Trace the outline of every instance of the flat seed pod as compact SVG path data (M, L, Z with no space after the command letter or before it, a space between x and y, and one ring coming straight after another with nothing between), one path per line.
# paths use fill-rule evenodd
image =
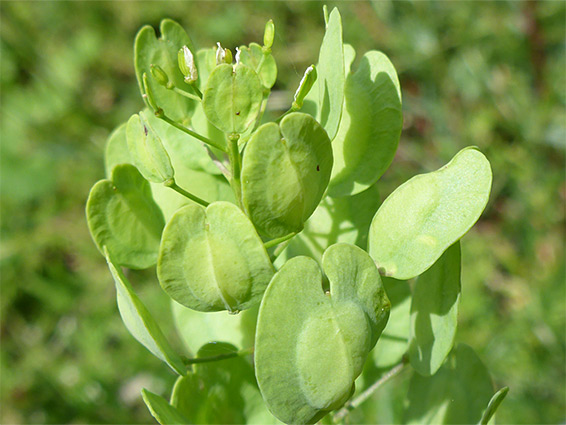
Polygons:
M275 84L277 76L277 65L271 53L268 53L262 61L264 54L261 46L256 43L250 43L250 46L240 46L240 62L248 66L256 72L260 78L262 84L266 89L270 89Z
M144 73L151 77L151 65L158 65L165 71L169 79L175 86L191 90L184 81L184 77L178 66L178 50L185 45L194 51L192 42L182 27L177 23L169 19L164 19L160 25L160 31L161 37L158 39L152 26L145 26L137 33L134 45L134 59L136 75L142 96L144 92L142 78ZM189 117L196 106L196 102L163 87L153 77L147 79L156 104L171 118L178 121L183 121Z
M253 223L259 231L273 237L278 237L302 230L304 223L311 215L321 200L328 183L332 167L332 153L330 141L324 129L309 115L302 113L291 113L283 118L279 126L274 123L264 124L254 133L247 145L244 153L241 178L242 182L242 200L245 208Z
M90 232L101 253L105 245L117 264L131 268L140 269L150 267L156 263L161 235L164 224L163 214L153 199L149 183L141 175L134 166L127 164L114 166L112 173L112 180L101 180L94 185L90 192L86 207L87 220Z
M181 359L171 347L169 343L163 334L158 324L134 291L130 283L123 273L119 265L115 264L105 246L104 249L107 263L115 282L117 293L117 303L120 314L125 325L128 330L136 340L146 347L151 353L166 363L176 372L180 375L185 375L186 368Z
M445 250L464 235L478 219L486 206L491 188L492 176L489 161L478 149L470 147L462 150L445 166L434 172L415 176L395 190L383 203L373 219L369 235L369 252L375 261L382 274L404 280L418 276L432 266Z
M412 366L423 376L433 375L440 367L452 349L457 327L457 320L461 286L460 280L461 270L461 263L460 242L458 241L444 252L434 265L417 278L413 292L411 311L411 320L409 350L409 358Z
M164 398L145 389L142 389L142 397L144 402L152 415L160 425L172 425L189 424L190 422L178 409L170 404Z
M219 129L227 133L243 134L255 120L260 111L260 107L263 96L261 82L256 72L247 66L242 64L234 66L227 64L221 64L211 72L203 96L202 105L206 116L211 123Z
M134 163L146 180L156 183L162 183L174 177L174 172L170 158L159 137L147 120L142 111L139 115L135 114L128 121L126 134L129 152Z
M189 205L177 211L165 227L159 253L157 272L161 286L174 300L187 307L200 311L218 311L225 310L236 312L251 307L259 302L266 287L273 274L274 270L262 242L250 221L238 207L228 202L214 202L205 209L195 205Z
M363 56L356 72L348 74L346 81L344 106L338 132L333 141L334 164L328 192L330 196L348 196L364 190L378 180L392 162L398 145L402 127L401 93L398 79L394 66L382 52L370 51Z
M380 276L371 258L361 248L346 244L336 244L327 249L322 260L322 266L330 283L329 294L323 291L321 270L315 261L307 257L296 257L288 261L272 279L261 303L256 334L255 356L256 376L264 399L272 413L284 423L314 423L329 411L339 408L353 393L354 380L361 373L366 357L375 344L387 321L389 314L389 302L382 286Z

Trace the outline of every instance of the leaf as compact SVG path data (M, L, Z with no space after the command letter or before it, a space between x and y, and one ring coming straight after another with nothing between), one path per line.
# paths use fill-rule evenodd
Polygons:
M457 241L470 229L480 216L488 201L492 179L490 164L484 155L475 148L464 148L447 165L434 172L415 176L395 190L383 203L372 221L369 236L369 252L375 261L382 274L404 280L412 278L422 273L432 266L447 248Z
M244 133L255 120L260 111L260 107L263 97L261 83L257 74L250 68L242 64L236 65L220 64L210 74L203 96L202 105L207 118L217 128L227 133Z
M187 308L176 302L172 302L172 308L173 316L177 330L183 341L190 352L195 353L205 344L214 341L228 343L233 345L239 349L244 349L253 346L259 305L243 311L238 315L230 314L226 311L214 312L203 312L197 311Z
M125 325L128 330L134 338L143 345L154 355L166 363L176 372L181 375L185 375L187 369L181 359L171 347L154 318L136 294L127 278L124 275L119 265L114 262L108 250L104 247L105 254L107 263L114 280L116 286L117 296L117 303L120 314Z
M161 38L157 38L154 29L150 26L145 26L137 33L134 45L134 59L136 75L142 96L144 92L142 78L144 73L151 76L150 65L159 65L166 73L170 81L177 87L190 91L190 87L184 81L184 77L178 67L177 56L180 48L186 44L193 52L193 46L189 37L179 24L169 19L163 19L160 25ZM195 101L169 90L162 86L153 78L149 77L148 82L151 91L158 106L163 109L168 116L174 120L182 122L190 116L196 105Z
M150 267L156 263L161 235L164 224L163 214L153 200L149 184L132 165L124 164L113 167L112 180L101 180L94 185L90 192L86 207L87 220L90 232L101 253L105 245L117 263L130 268L139 269Z
M499 406L505 398L509 391L509 387L504 387L496 392L490 400L488 405L481 418L480 423L482 425L487 425L494 416Z
M344 73L344 53L343 48L341 16L337 8L334 8L330 14L328 23L320 50L317 70L319 83L318 86L319 97L318 102L318 120L326 131L330 140L333 140L337 132L341 118L344 95L345 76Z
M255 71L258 75L264 88L269 89L275 84L277 76L277 65L271 53L265 54L265 59L262 48L259 44L251 42L248 46L243 45L239 47L240 51L240 62L246 65Z
M380 204L380 196L375 185L361 193L350 197L337 198L325 197L305 224L303 231L294 237L275 263L277 268L290 258L300 255L310 256L320 263L322 255L326 247L338 242L350 243L365 249L367 245L367 235L371 221Z
M163 183L174 178L174 172L170 158L159 137L147 120L142 111L139 115L135 114L128 120L126 134L129 153L136 166L145 179L151 182L158 183Z
M105 154L105 169L107 178L111 178L112 171L115 166L121 164L132 164L133 162L130 155L127 144L126 133L127 123L123 123L114 130L110 135L106 143Z
M274 272L273 268L262 242L250 221L238 207L228 202L214 202L205 209L195 205L189 205L177 211L166 225L162 239L157 267L158 278L163 289L175 300L181 304L199 311L214 311L227 310L231 312L237 312L251 307L259 302Z
M255 379L252 365L248 360L242 357L235 357L218 362L208 363L199 363L194 366L194 372L178 379L173 389L171 404L177 407L193 424L272 424L279 423L268 411L261 398ZM197 357L209 357L237 350L230 344L219 343L210 343L200 349Z
M398 145L402 127L401 93L398 79L394 66L382 52L370 51L363 56L356 72L346 76L344 106L338 132L332 143L335 160L328 192L330 196L347 196L361 192L378 180L392 162ZM350 63L351 52L348 53Z
M493 388L488 371L481 361L470 347L463 344L459 344L436 374L430 377L424 377L415 373L411 379L408 395L408 405L405 415L404 424L469 424L478 423L482 417L482 413L489 401L493 392Z
M164 398L145 389L142 389L142 397L152 416L162 425L166 425L189 424L190 422L178 409L168 403Z
M398 281L392 278L382 277L382 281L387 295L391 303L390 317L386 326L381 336L372 352L372 357L375 365L379 368L390 368L400 362L403 356L407 351L409 342L410 324L411 290L407 281Z
M242 183L242 201L249 216L258 230L272 237L279 237L302 230L304 223L314 211L321 199L327 186L332 166L332 154L330 142L323 128L309 115L302 113L291 113L284 117L279 126L275 123L270 123L260 126L248 143L244 152L241 177Z
M378 272L371 258L360 248L346 244L337 244L327 249L322 259L322 267L330 283L330 293L324 293L321 270L315 261L306 257L296 257L288 261L272 279L261 303L256 334L255 360L257 380L264 399L272 413L285 423L314 423L329 411L338 408L352 395L355 378L360 374L368 353L375 344L387 320L389 313L389 302L383 290Z
M458 309L461 287L460 279L461 275L461 263L460 242L456 242L441 256L433 266L417 278L412 299L409 351L410 364L423 376L429 376L435 374L451 351L456 333Z

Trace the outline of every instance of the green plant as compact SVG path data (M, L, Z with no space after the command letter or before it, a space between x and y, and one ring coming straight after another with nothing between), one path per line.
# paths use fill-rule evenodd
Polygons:
M411 365L414 371L407 397L406 422L488 423L507 390L494 394L488 371L469 346L454 344L460 295L460 238L473 226L486 206L491 188L491 168L485 156L474 147L464 148L442 169L410 179L380 203L376 183L394 159L402 126L401 91L395 69L384 53L367 51L353 72L354 48L343 43L340 13L335 9L325 15L326 29L317 64L306 69L289 110L274 122L260 123L278 71L271 52L274 36L274 23L267 22L263 45L239 46L236 55L220 46L196 51L185 31L172 20L162 20L159 39L151 26L140 29L135 42L135 72L147 108L132 117L109 137L106 153L107 178L95 184L87 202L87 221L95 243L106 258L116 284L119 312L132 335L179 375L169 401L144 389L144 400L159 423L313 423L334 411L332 419L338 423L383 383ZM157 265L158 282L171 299L176 323L192 357L182 356L170 345L121 268L145 269ZM357 381L368 361L383 372L379 379L354 398ZM398 303L389 301L401 291L406 291ZM408 323L396 336L398 323Z

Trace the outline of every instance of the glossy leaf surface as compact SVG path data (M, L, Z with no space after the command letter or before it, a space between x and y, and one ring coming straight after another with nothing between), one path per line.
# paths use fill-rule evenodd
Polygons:
M227 133L244 133L254 121L259 113L262 99L262 86L257 73L247 66L241 64L234 66L227 64L222 64L213 69L208 79L202 103L203 109L209 121L219 129Z
M87 218L89 229L94 240L102 253L105 245L117 264L136 269L146 268L155 264L164 222L163 215L153 199L149 184L132 165L125 164L114 167L112 173L112 180L102 180L96 183L91 190L86 207Z
M170 158L159 137L147 120L143 112L139 114L134 114L128 121L126 134L129 153L136 166L145 179L151 182L158 183L162 183L174 177L174 172Z
M134 291L130 283L123 273L119 265L114 263L108 251L105 249L107 263L115 283L117 294L117 303L120 314L126 327L131 334L154 355L166 363L176 372L181 375L185 375L186 369L181 359L172 348L162 332L158 324Z
M151 414L157 421L160 425L170 425L189 424L190 422L179 410L167 402L164 398L145 389L142 389L142 397Z
M250 307L258 303L274 272L273 267L263 245L252 224L239 208L229 202L214 202L205 209L195 205L188 205L175 213L165 228L160 249L157 272L161 286L174 300L190 308L200 311L216 311L225 310L236 312Z
M491 420L494 416L497 410L509 391L509 387L504 387L495 393L489 402L487 407L482 416L480 423L482 425L487 425Z
M291 113L283 118L279 126L274 123L263 124L253 135L247 145L244 153L241 178L243 203L250 218L259 231L273 237L278 237L302 230L304 223L311 215L319 203L327 186L332 167L332 154L330 141L323 128L309 115L302 113Z
M417 278L414 289L411 310L411 321L409 351L409 357L411 364L421 375L428 376L435 374L445 360L452 348L456 332L458 311L461 287L461 261L460 242L458 241L444 252L434 265Z
M383 203L372 221L369 236L369 252L383 274L399 279L410 279L424 272L440 257L445 250L464 235L479 218L487 203L491 187L492 176L489 162L481 152L474 148L464 148L447 165L434 172L415 176L395 190Z
M371 258L360 248L346 244L336 244L326 250L322 260L322 267L330 283L330 290L327 294L323 289L322 272L315 260L305 257L296 257L288 261L273 278L264 296L260 309L256 334L256 351L255 355L256 375L263 397L273 414L285 423L314 423L329 411L340 407L351 395L355 378L360 374L368 353L375 344L389 316L389 302L383 290L378 272Z
M235 357L216 362L194 364L194 372L178 379L174 387L170 403L177 408L194 424L271 424L280 423L269 412L263 402L255 380L253 368L249 360L243 357ZM229 344L221 343L212 343L206 345L199 350L197 357L202 358L211 357L236 351L235 347Z
M240 62L246 65L255 71L259 76L263 86L267 89L270 89L275 84L277 76L277 65L271 53L265 54L265 58L262 60L264 54L260 45L256 43L250 43L249 46L240 46Z
M328 192L330 196L348 196L364 190L378 180L392 162L397 148L402 127L401 93L398 79L394 66L382 52L370 51L363 56L356 71L346 75L344 106L338 132L333 141L334 164ZM353 59L352 52L348 49L348 62Z
M155 30L150 26L144 26L137 34L134 46L134 58L136 75L141 92L144 94L142 79L143 74L151 75L150 65L159 65L166 73L175 86L191 91L190 87L184 82L184 77L179 69L177 56L180 48L185 45L193 50L192 42L182 27L177 23L169 19L163 19L160 25L160 38L156 37ZM196 104L194 100L189 99L163 87L154 78L148 77L148 84L158 107L162 108L169 117L182 122L190 116Z
M337 133L341 118L344 95L345 76L344 71L344 58L341 17L338 9L334 8L330 14L325 35L322 42L320 50L317 70L318 74L318 120L327 132L329 138L332 140Z
M472 349L467 345L459 344L453 351L446 362L434 376L424 377L416 373L412 376L408 394L408 405L404 422L408 424L473 424L479 422L493 392L493 387L487 369Z

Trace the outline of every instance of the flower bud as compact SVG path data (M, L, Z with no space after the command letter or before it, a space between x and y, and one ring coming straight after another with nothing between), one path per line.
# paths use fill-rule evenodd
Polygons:
M274 25L273 20L270 19L266 24L265 26L263 42L265 50L266 49L271 49L274 39Z
M232 54L230 50L226 48L226 49L222 48L220 42L217 42L216 60L216 64L219 65L224 63L231 64L233 59L233 58Z
M198 78L198 72L195 63L193 55L189 48L187 46L183 46L178 53L178 65L181 72L184 76L184 80L189 84L192 84L196 82Z
M303 77L300 82L297 91L295 92L293 104L292 105L293 109L297 110L301 108L303 104L304 99L311 89L313 85L317 78L317 74L315 66L311 64L306 70Z
M150 66L150 70L153 77L159 84L167 88L170 88L168 75L166 73L161 67L157 65L151 64Z

